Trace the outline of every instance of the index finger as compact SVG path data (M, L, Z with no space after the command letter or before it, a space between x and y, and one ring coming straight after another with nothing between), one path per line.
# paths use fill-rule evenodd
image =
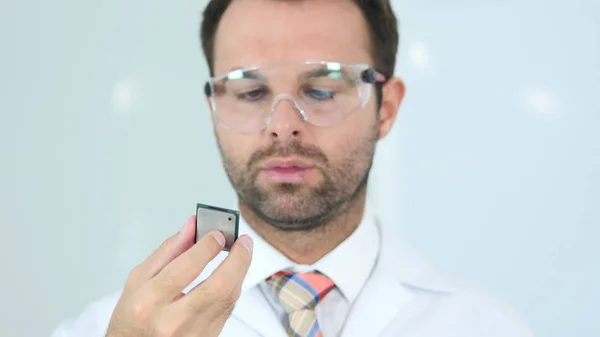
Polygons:
M223 308L233 304L240 296L242 284L246 276L251 263L253 250L253 240L247 235L242 235L234 244L229 254L224 260L204 282L194 288L185 296L179 300L179 305L195 308L199 311L213 311L216 315L220 314Z
M184 253L177 257L160 271L153 279L148 282L148 286L156 300L163 303L171 301L177 296L200 275L208 263L214 259L222 250L226 241L225 237L221 232L215 231L205 235L192 247Z
M154 277L173 260L193 246L195 234L195 216L190 216L181 230L167 239L143 262L136 267L132 272L128 283L134 286L138 286L142 283L148 281Z

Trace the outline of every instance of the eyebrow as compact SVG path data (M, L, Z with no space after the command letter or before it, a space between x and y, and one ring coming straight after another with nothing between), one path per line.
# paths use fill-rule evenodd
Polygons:
M260 74L257 70L244 70L244 68L240 67L235 67L231 69L231 70L223 80L224 83L228 80L246 79L266 81L266 78L261 75Z
M312 78L327 77L339 79L340 78L352 85L354 85L354 81L350 75L343 71L336 69L329 69L324 67L310 70L304 73L300 74L299 80L304 80Z
M312 69L298 75L298 81L304 81L313 78L318 78L327 77L339 79L339 77L351 85L355 85L355 82L349 74L339 69L329 69L325 67L319 67L321 68ZM230 80L247 79L267 82L267 78L259 73L260 69L248 70L241 67L234 67L227 73L227 77L223 78L222 82L226 82Z

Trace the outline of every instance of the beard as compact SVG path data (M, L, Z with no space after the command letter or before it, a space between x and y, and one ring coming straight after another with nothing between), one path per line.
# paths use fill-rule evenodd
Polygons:
M291 231L308 230L326 225L339 214L366 189L369 173L372 166L376 143L378 138L378 128L374 127L374 131L366 138L347 145L338 152L344 155L333 163L317 146L304 146L299 142L280 143L275 142L264 148L256 151L245 164L227 155L218 141L219 148L227 175L237 194L240 201L259 218L266 223L280 230ZM270 158L291 156L311 161L320 177L316 184L300 183L275 183L259 184L260 163Z

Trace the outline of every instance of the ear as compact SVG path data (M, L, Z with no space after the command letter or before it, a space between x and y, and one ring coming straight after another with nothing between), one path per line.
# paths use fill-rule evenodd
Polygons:
M390 131L395 121L401 104L404 98L406 90L404 82L399 78L393 77L383 86L382 95L382 102L380 111L379 134L379 139L382 139L386 137Z

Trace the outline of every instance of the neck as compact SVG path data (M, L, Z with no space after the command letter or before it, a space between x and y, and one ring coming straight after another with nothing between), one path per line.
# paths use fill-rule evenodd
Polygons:
M262 220L240 201L239 206L241 214L251 227L266 241L292 261L298 264L311 265L333 250L354 232L362 220L364 212L366 199L366 188L363 188L354 199L342 206L330 222L321 226L308 230L285 231L274 227Z

